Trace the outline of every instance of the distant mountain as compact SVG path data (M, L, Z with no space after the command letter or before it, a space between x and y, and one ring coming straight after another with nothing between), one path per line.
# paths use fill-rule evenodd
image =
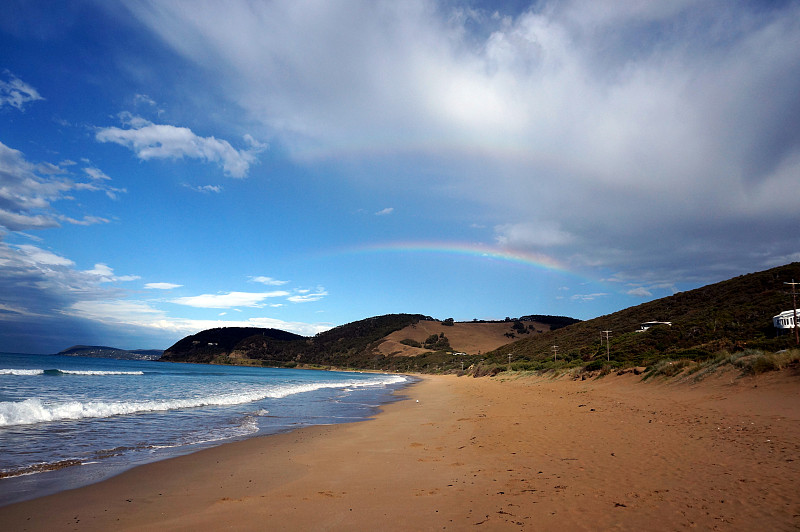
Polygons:
M99 358L128 359L126 360L157 360L161 358L163 350L127 350L105 346L92 346L76 345L57 353L58 355L71 356L79 356Z
M256 340L260 339L265 342L285 344L305 341L306 337L281 330L250 327L224 327L205 330L181 339L166 350L161 358L161 361L202 363L225 362L225 358L244 340L252 337Z
M794 346L792 335L777 335L771 317L792 307L792 297L786 283L800 278L800 262L764 271L750 274L646 303L583 322L564 316L531 315L492 322L483 321L455 322L450 318L441 321L419 314L391 314L373 317L340 326L312 337L305 337L275 329L227 328L206 330L181 340L164 352L163 361L258 365L284 367L329 367L397 371L437 372L475 367L474 374L508 368L541 370L570 367L593 369L649 365L665 359L710 360L720 353L741 351L751 348L774 352ZM653 326L643 331L641 325L648 322L670 322ZM607 346L603 331L610 331Z
M357 365L370 346L392 332L421 319L432 319L419 315L394 314L366 319L337 327L312 337L305 337L277 329L245 328L234 327L205 330L181 340L166 350L161 360L168 361L207 363L234 363L252 360L266 365L309 364L329 366L336 365Z
M253 364L284 367L306 366L405 371L424 371L456 364L454 357L458 357L458 364L480 356L480 352L493 349L518 336L542 333L565 323L575 323L573 318L540 316L546 323L508 319L502 322L466 322L454 323L452 319L441 321L419 314L389 314L369 318L346 324L318 334L313 337L304 337L274 329L242 328L222 328L206 330L182 339L165 351L162 361L234 364Z

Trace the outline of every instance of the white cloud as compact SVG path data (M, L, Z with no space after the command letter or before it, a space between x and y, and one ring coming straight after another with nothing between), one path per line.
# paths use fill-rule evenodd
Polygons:
M162 124L155 124L140 117L129 115L122 117L126 128L110 127L98 129L95 136L97 141L115 143L132 149L140 160L194 158L219 164L228 176L240 178L245 177L251 167L257 160L256 155L265 148L248 135L244 139L251 148L237 151L228 141L215 138L198 136L188 128Z
M570 299L578 301L582 301L586 302L594 300L601 297L606 297L611 294L605 293L592 293L590 294L575 294L570 297Z
M53 165L55 164L45 162L40 164L36 166L36 172L43 175L58 175L66 173L66 171L58 165Z
M169 290L182 287L183 285L171 283L163 282L153 282L151 283L147 283L144 285L146 289Z
M772 267L786 264L794 262L800 262L800 251L792 253L786 255L769 257L764 264L768 267Z
M497 243L504 247L531 249L569 244L574 240L573 236L560 228L553 222L527 222L523 223L499 225L495 227L496 239Z
M653 294L647 288L643 287L636 287L625 292L629 295L640 297L652 297Z
M157 106L156 102L148 96L143 94L136 94L134 97L134 104L138 105L141 104L145 104L149 106Z
M519 14L465 9L446 3L409 0L400 3L360 1L318 4L226 2L224 6L208 2L189 11L176 4L144 2L129 5L130 12L175 51L215 75L220 89L282 143L297 161L366 160L394 170L370 174L376 188L400 180L413 191L436 182L436 191L483 207L483 219L495 219L498 242L528 250L543 246L557 247L557 258L570 266L643 275L653 270L685 279L690 275L719 275L715 264L727 264L734 270L753 267L753 256L789 257L796 249L795 228L800 221L794 196L780 192L793 189L800 174L800 37L800 5L794 2L766 6L737 2L626 2L574 0L536 2ZM435 167L437 179L431 181L429 168Z
M43 99L35 88L17 78L7 70L2 73L5 80L0 78L0 109L5 105L12 106L19 110L24 110L24 107L27 103Z
M16 307L2 303L0 303L0 321L5 321L28 318L40 317L44 317L44 315L39 313L31 312L24 308Z
M84 168L84 172L93 179L98 180L110 180L111 178L105 174L102 170L92 167Z
M27 161L22 153L5 145L0 141L0 226L15 231L56 227L62 222L83 225L108 222L104 218L88 215L80 220L53 212L52 203L61 200L75 200L69 193L75 191L102 191L111 196L122 191L94 182L90 183L75 181L59 175L66 173L61 167L47 163L35 165Z
M102 223L107 223L110 221L108 219L100 217L86 215L80 220L69 217L62 215L57 215L55 218L60 221L69 223L74 225L78 225L87 226Z
M207 185L197 186L184 183L182 186L189 189L202 193L206 194L213 193L221 193L224 189L224 187L217 185Z
M375 215L379 216L383 216L392 214L394 212L394 208L392 207L388 207L376 212Z
M78 301L65 310L65 314L91 320L113 326L133 326L152 331L163 331L183 335L193 334L202 330L223 327L252 327L273 328L293 332L300 335L311 336L332 328L331 324L291 322L270 318L252 318L245 320L200 320L169 317L165 312L152 308L147 302L122 300L103 300L99 301Z
M149 325L155 327L166 319L165 312L152 308L147 302L120 300L105 300L93 301L78 301L70 306L64 313L105 323L112 324L124 323L143 326Z
M87 270L82 273L94 276L102 283L115 282L119 281L124 282L136 280L140 279L140 277L135 275L117 276L114 273L113 269L104 263L97 263L92 270Z
M18 313L26 313L52 317L61 309L79 300L97 300L121 297L122 293L115 285L107 286L108 280L131 280L132 276L115 277L113 273L113 269L103 264L96 265L92 270L84 271L77 270L72 260L55 252L32 245L10 245L0 240L0 290L4 304L16 309Z
M51 202L61 197L73 187L63 179L38 176L33 165L26 160L20 152L0 143L0 224L11 230L51 227L59 225L47 211Z
M92 270L88 270L84 272L88 274L97 276L102 282L106 282L112 278L113 278L113 269L106 265L107 264L97 263Z
M16 248L22 253L24 257L22 260L30 264L40 266L70 266L75 265L73 261L69 259L32 245L17 245Z
M79 182L73 184L75 190L97 191L101 191L105 192L106 196L113 200L118 200L118 193L125 193L128 191L124 188L117 188L95 182L89 182L91 183Z
M310 290L296 290L297 294L291 296L286 299L289 301L295 303L305 303L318 301L329 294L323 287L319 287L313 292Z
M260 307L265 299L279 297L290 296L289 292L281 291L274 291L270 292L231 292L223 294L205 294L197 296L182 297L170 301L177 304L200 308L215 308L250 307Z
M271 277L265 276L257 276L251 278L252 281L272 286L278 286L287 284L289 281L278 280Z
M9 212L0 208L0 225L11 230L30 229L39 229L58 226L57 222L51 217L39 214L34 215Z
M112 267L104 263L95 264L92 269L83 271L76 270L74 261L57 253L29 244L12 246L0 241L0 293L4 295L0 307L0 321L12 325L17 321L34 318L43 320L68 316L83 319L113 327L117 330L135 331L143 337L164 338L195 333L201 330L216 327L271 327L311 336L330 328L331 324L292 322L269 318L254 318L243 320L198 320L172 317L164 311L154 307L150 302L126 299L126 292L107 284L113 281L131 281L138 277L116 275ZM233 305L255 307L268 306L260 303L269 298L289 296L289 292L278 291L255 294L235 293L201 296L176 300L195 307L228 308ZM168 289L182 286L173 283L147 283L146 289Z

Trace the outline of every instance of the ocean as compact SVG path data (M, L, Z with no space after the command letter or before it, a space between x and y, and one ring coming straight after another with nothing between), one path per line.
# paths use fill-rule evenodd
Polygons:
M409 376L384 374L208 365L60 356L0 353L0 506L96 482L134 466L190 452L232 440L287 431L304 426L359 421L373 417L380 405L397 399L392 392L413 382Z

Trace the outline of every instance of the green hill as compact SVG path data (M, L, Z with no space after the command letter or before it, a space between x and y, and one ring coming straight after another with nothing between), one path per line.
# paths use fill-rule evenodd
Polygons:
M778 335L772 323L773 316L792 307L791 288L784 283L800 278L800 263L794 263L764 271L745 275L725 281L673 295L512 343L487 354L487 360L499 364L506 362L510 353L518 368L542 369L552 366L555 345L562 365L587 365L590 369L604 366L645 366L663 358L701 360L710 358L721 351L736 352L747 348L776 351L794 346L794 338L791 334ZM658 325L637 333L643 323L652 321L671 322L671 326ZM607 347L601 331L610 331L610 340Z
M340 326L310 338L274 329L246 328L223 328L207 330L185 338L166 350L161 359L167 361L257 365L287 367L328 367L410 372L434 372L465 370L477 375L508 369L510 354L512 369L541 370L581 367L592 370L651 365L664 359L704 361L717 357L721 353L735 353L754 348L774 352L794 346L792 335L777 335L771 317L793 305L789 287L784 283L800 278L800 262L746 275L646 303L583 322L560 316L530 315L515 319L507 318L511 339L519 332L519 340L484 354L454 353L446 336L449 330L454 333L452 318L442 321L418 314L391 314L373 317ZM415 329L420 322L435 323L435 342L421 342L406 338L395 338L394 344L416 345L415 355L380 348L392 333L411 327ZM642 323L671 322L640 331ZM608 346L603 339L602 331L610 331ZM463 322L465 328L472 322Z
M252 362L273 366L293 366L299 364L318 366L363 368L370 367L370 359L376 346L389 334L421 320L431 320L432 318L420 315L402 314L392 314L369 318L330 329L310 338L274 329L246 328L221 328L206 330L182 339L165 351L162 360L178 362L217 363L243 363Z
M219 358L228 356L240 342L251 337L261 338L265 341L284 342L288 343L305 340L305 337L285 331L274 329L235 327L208 329L186 337L165 350L161 361L202 363L225 362Z

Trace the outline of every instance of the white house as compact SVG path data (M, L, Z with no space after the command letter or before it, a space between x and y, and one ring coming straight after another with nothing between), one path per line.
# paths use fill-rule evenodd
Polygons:
M780 329L791 329L795 327L794 314L794 310L787 310L773 317L773 323L775 328Z
M649 321L651 322L646 322L641 324L640 329L639 329L634 332L643 332L656 325L666 325L671 327L672 323L671 322L655 321Z

